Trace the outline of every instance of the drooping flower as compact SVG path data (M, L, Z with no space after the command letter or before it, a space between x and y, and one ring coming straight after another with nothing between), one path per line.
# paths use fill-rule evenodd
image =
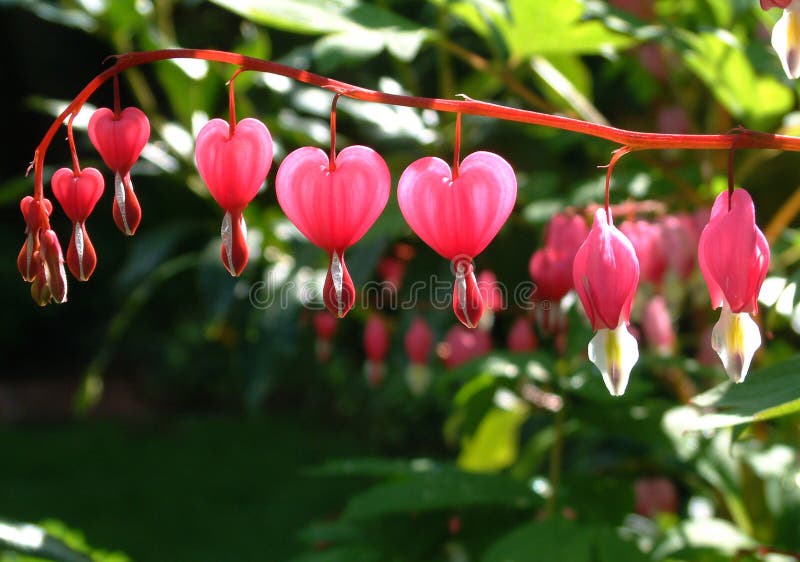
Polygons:
M655 295L646 303L642 316L642 326L645 338L649 346L658 354L663 356L667 356L671 355L676 343L676 335L669 312L666 301L662 295Z
M406 383L411 393L417 396L422 395L429 386L431 377L428 360L433 344L433 333L423 317L417 316L404 336L404 347L409 360L405 376Z
M198 169L212 196L225 211L221 231L221 258L224 265L232 276L238 276L245 268L249 258L246 229L243 211L256 195L262 185L271 166L273 154L273 142L267 127L258 119L246 118L234 124L216 117L205 124L198 135L195 150L195 156Z
M150 126L148 118L142 111L134 107L127 107L117 114L109 108L100 108L93 113L88 125L88 134L93 145L100 154L106 164L115 174L113 216L118 228L127 235L133 235L141 221L141 207L135 194L130 176L131 169L141 153L150 136Z
M772 8L780 8L784 10L782 15L773 28L771 42L781 62L782 68L789 79L797 79L800 75L800 0L761 0L761 7L765 10Z
M468 361L485 355L491 351L492 343L490 333L480 330L470 330L461 325L454 325L447 333L444 340L437 348L437 353L448 369L456 367Z
M761 346L761 337L758 327L751 316L758 313L757 297L769 267L770 251L767 241L755 222L755 211L752 199L745 189L735 189L730 199L727 191L720 194L714 202L709 221L701 235L698 250L698 261L708 286L713 309L722 307L721 316L712 333L712 346L719 356L730 378L737 383L744 380L755 351Z
M85 168L77 172L69 168L61 168L54 173L51 180L52 191L67 215L73 223L73 229L67 253L67 263L72 274L81 281L87 281L92 274L97 264L97 257L86 227L86 221L103 193L104 187L103 175L96 168Z
M531 352L536 350L538 346L536 336L529 322L526 318L520 317L514 323L508 334L507 342L507 346L510 351L519 352Z
M660 513L676 513L679 506L679 502L678 493L675 484L669 479L662 477L638 478L634 484L635 506L635 512L646 517L652 518Z
M572 271L575 255L589 232L589 228L582 216L572 213L562 213L554 216L546 228L544 246L533 253L529 263L529 273L536 286L534 296L537 303L537 319L544 332L557 331L550 328L558 328L562 324L560 302L573 287Z
M18 256L17 262L19 271L25 281L32 282L36 275L36 265L33 258L34 253L39 251L40 243L39 238L41 230L50 226L47 220L52 211L52 203L45 197L40 200L30 196L26 196L20 202L20 209L26 224L25 232L26 239Z
M326 311L318 311L313 318L313 324L316 335L316 354L321 363L327 362L330 356L331 346L331 341L337 329L337 323L335 317Z
M643 220L625 221L620 225L619 229L630 241L634 248L636 255L639 260L641 279L660 286L667 268L667 258L663 243L663 236L659 225Z
M517 184L513 169L503 158L490 152L478 151L464 158L456 174L445 161L434 157L422 158L409 165L402 174L398 184L398 201L402 214L413 231L429 246L451 262L455 280L453 299L454 313L467 328L475 328L483 312L484 305L474 273L473 259L485 249L506 221L516 201Z
M574 260L573 277L575 288L591 324L596 333L589 345L589 358L598 368L610 393L614 396L621 396L627 387L630 372L638 359L638 343L628 329L631 308L639 280L639 264L633 245L613 224L612 215L602 208L596 211L592 228L587 238L578 251Z
M389 334L386 326L383 320L377 315L372 314L368 319L364 331L363 342L365 353L367 360L365 367L367 380L371 386L376 387L383 381L385 367L384 362L389 350Z
M289 154L280 165L276 179L276 190L278 201L285 214L308 240L328 253L330 262L323 289L323 300L327 308L340 319L352 308L356 298L355 288L344 260L345 250L362 238L384 209L389 197L391 186L390 172L383 158L370 147L355 145L341 150L332 162L323 150L313 147L302 147Z

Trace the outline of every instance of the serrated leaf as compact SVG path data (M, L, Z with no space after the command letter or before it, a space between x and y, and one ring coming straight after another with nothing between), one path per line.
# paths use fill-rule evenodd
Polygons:
M348 503L342 517L354 519L365 519L400 513L415 513L443 509L462 508L483 505L501 505L520 509L531 508L537 500L529 488L522 483L505 476L495 475L473 474L447 468L439 471L412 475L398 480L379 484L353 497Z
M800 411L800 357L795 357L789 360L750 373L745 383L737 384L725 382L710 390L693 398L693 404L705 408L712 408L715 410L699 416L688 424L686 428L697 430L731 426L754 421L760 421L787 415Z

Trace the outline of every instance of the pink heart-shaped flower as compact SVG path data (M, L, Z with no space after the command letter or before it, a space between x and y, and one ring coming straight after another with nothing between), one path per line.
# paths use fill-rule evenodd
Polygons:
M77 174L70 168L61 168L54 173L51 180L52 191L67 215L73 223L85 222L103 193L104 187L104 180L102 175L96 168L85 168Z
M117 118L112 110L108 108L100 108L93 113L88 126L88 133L92 143L110 169L123 175L130 171L150 137L150 126L148 118L142 111L134 107L127 107L121 111Z
M391 187L391 177L387 165L379 154L370 148L356 145L343 149L331 164L326 153L318 148L306 147L295 150L284 159L279 168L276 179L277 200L287 216L311 242L329 253L330 263L323 290L323 300L327 308L340 319L348 312L355 302L355 289L344 260L344 250L359 240L379 216L388 201Z
M474 258L483 251L504 224L515 204L517 184L513 169L504 159L493 153L480 151L469 155L461 163L458 177L454 179L449 165L439 158L428 157L417 160L407 167L400 178L398 186L398 200L401 211L412 230L437 253L450 260L460 256Z
M387 165L379 154L369 147L356 145L345 148L335 157L335 167L331 168L328 155L319 148L305 147L295 150L284 159L279 168L276 179L276 191L279 204L287 216L312 243L330 252L336 251L340 253L360 239L380 215L388 200L391 187L391 177Z
M206 123L198 134L195 151L197 167L211 194L222 208L234 214L240 213L255 196L264 182L271 165L273 156L273 142L267 127L259 120L251 118L243 119L236 124L232 135L228 121L217 118Z

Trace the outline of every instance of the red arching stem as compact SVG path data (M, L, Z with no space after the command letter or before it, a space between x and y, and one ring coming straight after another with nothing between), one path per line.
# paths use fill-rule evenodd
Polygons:
M329 165L329 171L334 172L336 169L336 109L338 100L341 95L340 93L336 93L333 97L330 114L330 142Z
M459 111L456 115L455 131L453 164L452 171L452 178L455 179L459 176L460 156L461 134L461 114Z
M114 116L115 120L119 120L121 111L121 107L119 85L119 75L115 74L113 80L113 94L114 112Z
M73 163L73 172L76 177L80 175L81 171L74 138L73 131L73 122L77 113L73 113L70 117L67 123L67 130L69 147Z
M243 72L244 68L239 68L234 73L228 82L229 86L229 134L228 138L232 137L235 131L236 122L235 103L235 95L234 82L237 76Z
M58 117L45 134L34 154L34 196L40 200L43 196L43 163L48 148L55 134L68 115L76 112L103 83L129 68L158 61L181 58L199 59L236 65L241 70L250 70L281 75L312 85L328 89L347 97L364 101L484 116L560 129L605 139L634 150L657 149L688 149L729 150L735 144L739 149L752 148L800 151L800 137L771 134L739 129L732 133L711 135L666 134L631 131L570 118L509 107L470 99L450 100L391 94L363 88L277 63L223 51L199 49L168 49L145 52L136 52L117 55L115 64L91 80Z

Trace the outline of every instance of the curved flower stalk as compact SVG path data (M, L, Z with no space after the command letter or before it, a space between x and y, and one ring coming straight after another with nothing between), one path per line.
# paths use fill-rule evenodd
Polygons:
M710 220L701 234L698 250L698 261L709 290L713 309L722 308L720 319L714 327L712 334L712 346L719 356L731 380L737 383L744 381L754 354L761 344L761 335L758 327L752 318L758 311L757 298L769 267L770 251L767 241L755 222L755 211L752 199L745 189L736 189L732 193L725 191L718 196L712 208Z
M575 287L592 327L596 332L589 345L589 358L598 368L610 393L614 396L622 396L627 386L630 373L639 356L637 340L628 330L631 308L639 280L639 262L632 244L613 224L610 211L601 208L596 211L592 228L588 236L576 254L573 269L573 279Z

